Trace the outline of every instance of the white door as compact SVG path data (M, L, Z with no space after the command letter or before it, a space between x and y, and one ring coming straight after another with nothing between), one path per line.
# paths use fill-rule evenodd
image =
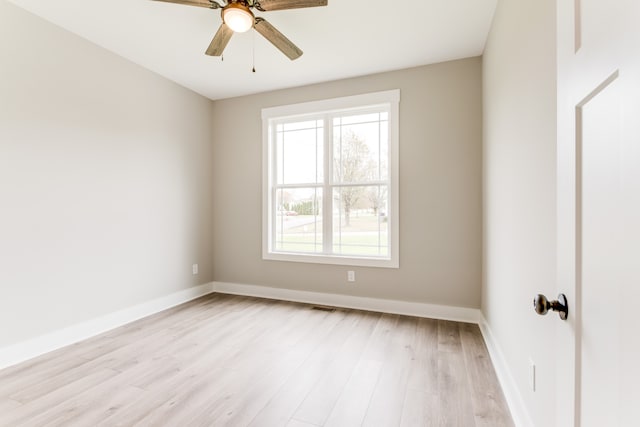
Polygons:
M565 323L559 320L556 353L558 358L556 426L640 426L640 17L640 0L558 0L558 290L568 296L569 318Z

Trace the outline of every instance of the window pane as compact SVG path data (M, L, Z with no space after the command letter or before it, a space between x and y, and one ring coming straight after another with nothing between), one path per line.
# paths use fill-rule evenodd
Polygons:
M335 254L365 256L387 256L389 247L388 232L388 190L386 185L379 186L358 186L333 188L333 250Z
M284 174L283 139L283 132L276 132L276 154L277 162L276 160L277 166L277 171L276 169L277 177L277 183L284 183L284 177L283 172ZM278 125L279 128L283 125Z
M379 180L385 180L389 179L389 134L388 121L384 121L380 123L380 173Z
M316 183L320 183L324 182L324 134L323 121L319 121L319 126L316 130L316 140L317 142L316 147L316 151L317 165L316 163L317 178Z
M388 175L387 159L383 159L388 151L388 129L387 122L374 122L345 124L348 119L368 117L372 115L352 116L342 117L342 120L334 120L333 134L334 154L334 182L354 183L378 180L386 180Z
M322 236L322 188L304 188L302 189L280 189L276 190L275 232L273 246L275 251L290 252L321 253L323 249Z
M278 125L280 130L276 132L276 176L278 184L320 183L323 179L323 133L322 128L316 128L317 120L311 121Z

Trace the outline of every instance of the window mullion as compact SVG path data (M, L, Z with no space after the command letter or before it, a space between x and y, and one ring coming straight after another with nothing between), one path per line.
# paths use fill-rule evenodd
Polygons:
M331 124L331 116L325 115L323 120L324 132L324 162L323 160L324 174L323 201L323 252L326 254L331 254L333 245L332 227L333 215L333 197L331 183L333 179L333 149L332 145L333 137L333 128Z

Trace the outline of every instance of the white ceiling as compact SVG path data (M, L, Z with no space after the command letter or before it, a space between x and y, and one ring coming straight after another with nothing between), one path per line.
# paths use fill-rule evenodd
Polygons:
M329 4L325 7L255 13L269 21L304 51L302 58L291 61L254 31L234 35L225 51L224 60L203 55L221 22L220 11L147 0L59 0L53 1L31 0L11 0L17 5L88 40L211 99L219 99L363 75L480 55L483 50L497 0L419 0L407 2L376 0L328 0ZM256 73L252 73L252 44L254 44Z

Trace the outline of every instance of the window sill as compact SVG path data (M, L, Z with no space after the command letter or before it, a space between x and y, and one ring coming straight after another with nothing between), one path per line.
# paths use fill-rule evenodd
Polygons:
M337 265L369 267L388 268L399 268L399 263L397 258L373 258L365 257L316 255L312 254L301 254L281 252L267 252L263 254L263 260L277 261L294 262L311 263Z

